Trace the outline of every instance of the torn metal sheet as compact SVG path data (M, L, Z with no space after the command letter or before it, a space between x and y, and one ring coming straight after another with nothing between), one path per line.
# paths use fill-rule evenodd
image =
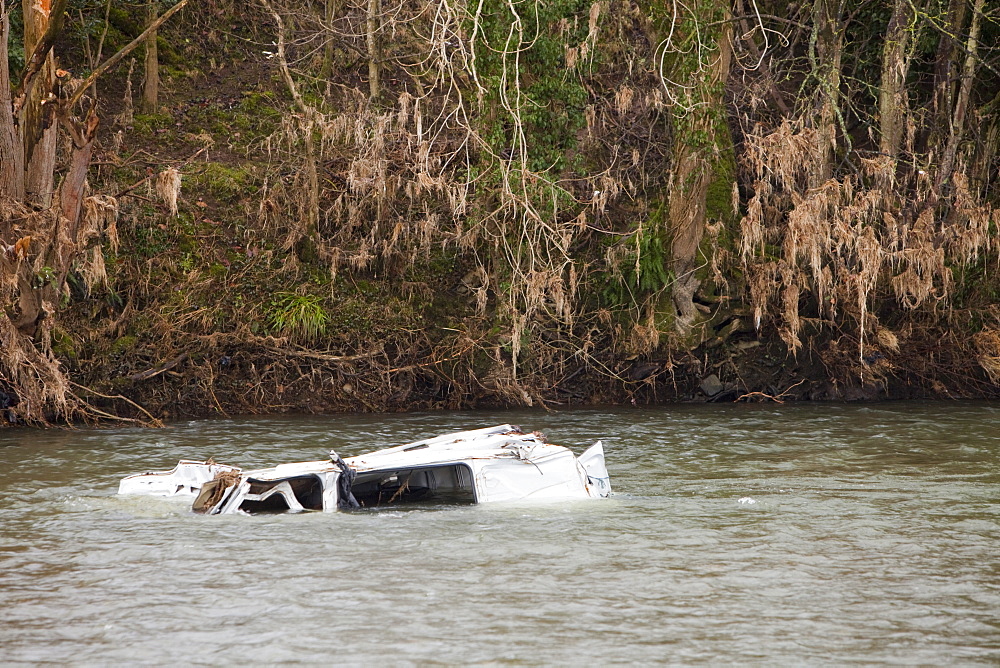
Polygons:
M238 468L209 461L203 462L181 460L172 470L168 471L133 474L121 480L118 494L140 494L169 497L178 496L196 496L204 484L225 473L240 472Z
M611 496L611 485L600 440L578 457L566 447L547 443L542 434L521 432L520 428L505 424L483 429L458 432L343 459L331 450L330 460L282 464L268 469L248 470L207 462L181 461L174 470L130 475L121 481L118 494L144 494L162 496L193 495L193 511L210 514L323 511L402 504L422 501L462 503L597 498Z

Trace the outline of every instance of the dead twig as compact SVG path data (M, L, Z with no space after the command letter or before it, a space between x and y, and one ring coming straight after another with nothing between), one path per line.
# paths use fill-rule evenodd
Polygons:
M778 395L772 395L758 391L747 393L736 398L733 403L738 402L752 398L758 398L770 400L780 404L785 403L781 398L787 396L792 389L805 382L805 378L790 386Z
M87 393L104 399L124 401L132 406L149 418L148 422L140 419L123 417L104 412L91 405L87 402L77 397L86 407L86 409L97 415L116 421L134 423L149 427L154 427L159 428L164 426L162 422L137 403L121 395L108 395L101 393L72 381L68 381L70 385Z
M299 349L295 350L287 350L274 347L268 347L268 352L278 355L316 360L325 362L342 363L355 361L374 357L382 353L382 349L354 355L346 355L338 356L306 350Z
M135 382L146 380L154 377L164 372L177 366L183 362L190 356L185 352L159 367L154 368L128 376L131 380Z

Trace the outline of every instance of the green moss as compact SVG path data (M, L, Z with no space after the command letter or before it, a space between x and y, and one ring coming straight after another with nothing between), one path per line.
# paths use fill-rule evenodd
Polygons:
M736 174L735 155L731 140L728 126L723 123L716 126L716 145L718 149L716 159L712 164L713 175L706 194L706 218L710 221L722 221L730 234L732 224L736 222L738 212L733 209L732 198L732 190Z
M660 335L660 344L664 343L664 337L669 337L675 332L676 326L676 309L669 291L663 291L658 296L654 312L654 323Z
M206 164L201 171L189 176L187 180L187 187L192 192L204 192L219 200L232 204L256 193L259 188L253 173L253 166L249 164L234 166L230 166L214 162Z
M171 41L160 32L157 37L157 55L160 66L168 65L172 66L181 65L185 62L184 59L174 47Z
M457 281L460 276L456 276L460 271L458 254L452 249L436 249L426 258L421 258L404 271L404 280L413 283L425 283L429 285L439 285L453 281Z
M312 229L310 234L302 236L295 244L294 251L298 259L305 264L314 266L319 260L319 256L317 246L313 236L316 230Z
M129 35L134 38L141 34L143 27L138 18L139 14L121 6L112 4L108 11L108 19L110 26L123 35Z
M109 353L114 356L120 356L134 349L137 344L138 340L136 336L128 335L119 338L112 344Z
M65 360L74 360L78 359L78 353L73 339L70 334L60 327L56 326L51 332L52 350L53 354L58 358Z
M734 251L738 232L737 228L738 212L733 208L732 190L735 179L735 156L728 126L723 124L715 129L717 149L712 167L713 173L706 194L706 223L721 222L723 226L715 239L705 233L699 245L699 261L696 275L704 287L711 274L710 259L715 250L714 245L726 250Z
M149 114L135 114L133 122L133 128L135 132L142 136L149 137L154 135L156 131L165 129L169 126L172 126L173 120L170 115L163 113L151 113Z

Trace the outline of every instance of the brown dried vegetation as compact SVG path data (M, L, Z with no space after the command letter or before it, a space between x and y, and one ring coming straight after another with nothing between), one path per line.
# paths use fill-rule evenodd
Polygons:
M224 413L287 410L367 410L616 401L652 402L693 396L705 375L718 373L732 398L848 397L843 388L905 384L911 395L993 396L1000 378L999 325L992 310L1000 223L996 180L999 104L988 99L996 68L987 9L954 15L950 34L932 35L905 17L906 7L851 10L824 0L783 8L741 2L642 6L617 0L548 3L260 0L252 5L221 0L194 8L160 33L166 43L186 44L161 92L162 114L135 114L131 102L132 70L109 73L108 90L125 91L96 144L96 110L78 80L61 82L63 138L54 174L63 185L51 204L2 196L0 388L12 421L36 422L141 413L134 399L156 412ZM901 47L878 53L887 98L867 99L844 73L870 71L863 21L911 27ZM196 95L209 84L234 88L205 103ZM907 73L918 71L928 88L907 90ZM244 32L234 48L226 24ZM916 54L939 39L936 53Z

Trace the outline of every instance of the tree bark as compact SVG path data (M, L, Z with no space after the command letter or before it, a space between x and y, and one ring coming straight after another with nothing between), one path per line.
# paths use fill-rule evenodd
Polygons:
M69 170L60 186L59 197L60 212L64 221L69 223L70 238L75 244L77 240L82 203L86 185L86 181L93 150L93 145L98 125L98 118L95 114L91 114L84 123L82 129L74 144Z
M981 137L975 159L970 167L970 182L976 184L980 193L986 192L1000 177L996 170L991 169L995 159L1000 153L1000 89L992 100L980 106L977 112L977 117L983 121L979 133Z
M700 64L694 81L695 91L690 107L684 111L683 129L676 129L673 144L673 168L669 192L668 223L671 236L671 266L675 278L671 294L676 313L675 326L681 334L687 336L699 315L693 299L701 281L696 274L699 264L698 251L704 234L707 214L709 187L716 176L720 153L719 146L731 144L724 112L723 95L732 60L732 34L729 10L725 9L721 12L723 19L714 33L704 38L714 41L707 50L712 62ZM719 5L705 4L697 9L709 16L718 11Z
M158 69L157 30L153 29L149 34L145 43L144 70L145 74L141 107L145 113L155 113L158 107L158 87L159 82ZM147 2L147 26L154 25L157 19L157 4L155 0Z
M324 14L324 52L321 76L326 79L332 78L334 69L335 47L335 41L333 37L333 27L339 5L339 0L326 0L323 8Z
M9 17L4 6L0 5L0 203L22 202L24 198L24 151L19 129L13 111L8 53L8 44L10 24ZM6 234L7 230L3 228L0 232Z
M671 295L677 314L676 327L683 335L689 331L697 318L698 312L693 300L700 283L696 273L698 267L697 254L703 236L706 219L706 202L707 192L713 176L711 165L700 150L690 150L686 147L677 146L676 164L674 169L668 213L672 239L672 267L675 278Z
M958 41L953 37L962 31L965 20L967 0L950 0L947 22L939 40L935 63L935 83L932 110L932 121L929 128L928 148L932 149L944 144L947 136L946 130L952 120L954 91L957 80L957 66L959 54Z
M380 91L380 52L378 34L378 23L381 10L380 0L368 0L366 27L366 33L368 52L368 65L370 96L372 102L378 98Z
M816 188L831 178L836 159L837 139L837 125L840 120L839 95L841 72L843 29L840 6L836 0L815 0L813 7L813 29L810 41L810 57L814 76L818 79L819 109L816 120L817 137L816 152L816 162L811 185Z
M975 0L970 30L965 49L966 56L961 73L958 93L955 103L954 110L949 127L949 137L943 155L936 183L939 190L949 182L954 170L958 146L965 133L965 122L975 75L977 59L978 43L981 27L980 19L983 12L984 0Z
M910 62L908 52L913 16L913 10L909 0L895 0L893 12L888 25L883 53L880 94L879 98L880 152L894 158L898 157L904 134L904 124L908 102L908 98L905 86Z
M44 103L53 88L55 77L55 61L50 49L46 51L41 67L28 83L22 112L21 131L26 170L25 179L25 194L28 202L45 209L52 204L56 151L57 126L54 105ZM51 0L22 0L24 27L24 54L33 54L48 29L53 9ZM56 3L56 11L60 11L64 4Z

